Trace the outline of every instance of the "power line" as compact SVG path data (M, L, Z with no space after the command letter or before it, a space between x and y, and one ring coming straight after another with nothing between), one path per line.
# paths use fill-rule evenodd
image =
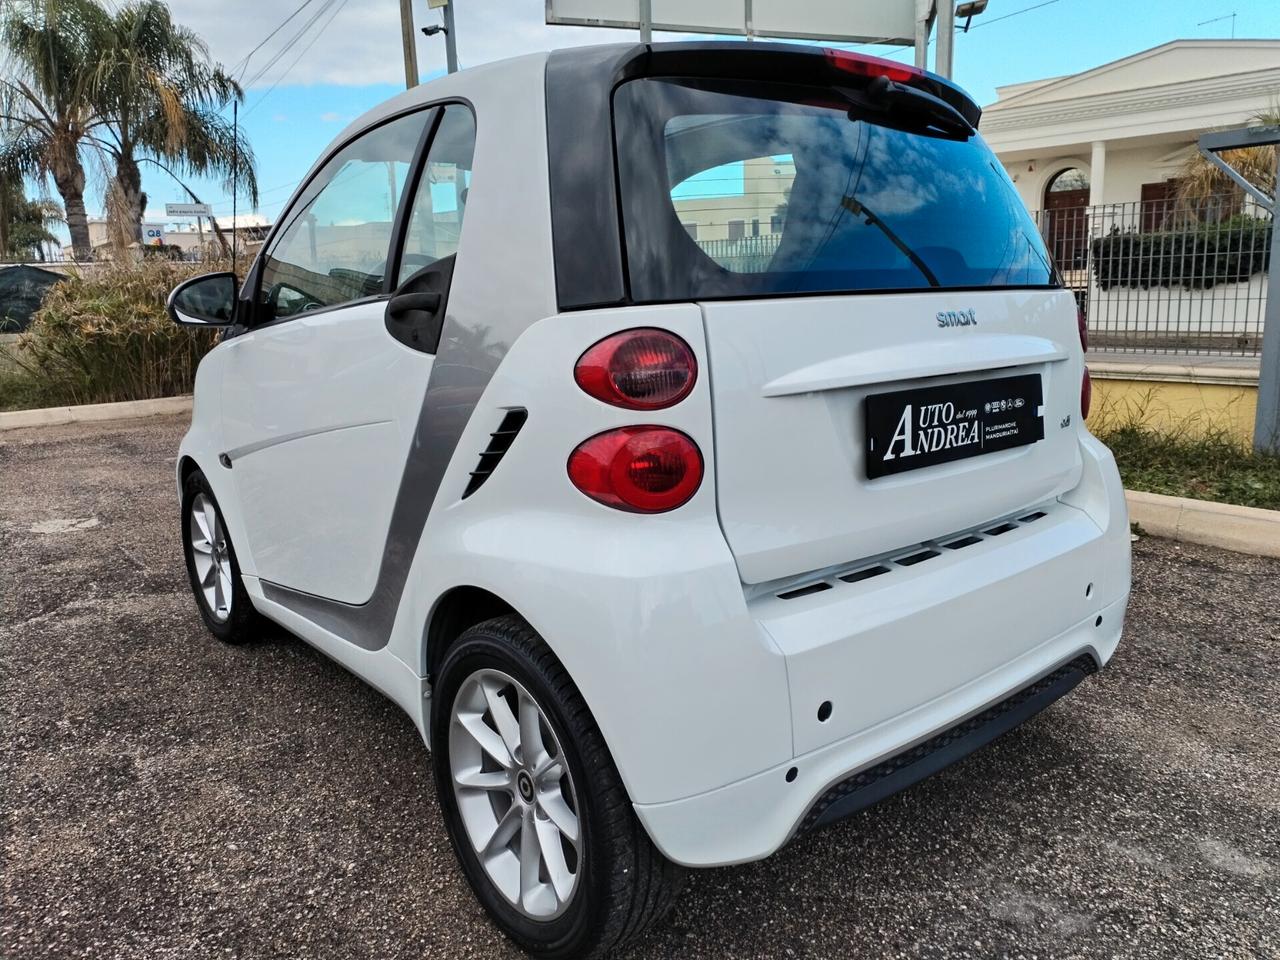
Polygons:
M329 18L311 38L298 55L272 84L246 112L246 114L251 112L264 101L267 97L292 70L330 25L346 4L347 0L338 0L337 4Z
M997 17L980 19L973 23L969 29L977 29L1057 3L1061 0L1044 0L1039 3L1007 13ZM855 44L824 44L824 46L831 46L843 49L856 49L877 46L892 38L887 37ZM915 45L905 45L896 47L882 52L886 55L913 49ZM934 44L935 36L932 32L928 40L930 45Z
M323 0L321 5L301 27L298 31L293 34L252 77L243 85L247 88L252 87L268 73L294 46L334 4L335 0Z
M1045 0L1043 2L1008 13L1000 16L988 19L986 18L979 20L972 25L971 29L975 29L986 26L1026 13L1060 2L1060 0Z
M239 68L240 72L237 77L237 83L241 80L253 55L275 36L275 35L314 0L302 0L304 1L238 62L232 68L232 72Z

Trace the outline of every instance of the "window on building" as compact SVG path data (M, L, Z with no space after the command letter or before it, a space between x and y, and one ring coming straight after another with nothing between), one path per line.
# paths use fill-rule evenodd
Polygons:
M728 236L728 240L741 240L745 235L745 220L730 220L727 222Z
M698 223L685 222L681 224L692 240L698 240Z

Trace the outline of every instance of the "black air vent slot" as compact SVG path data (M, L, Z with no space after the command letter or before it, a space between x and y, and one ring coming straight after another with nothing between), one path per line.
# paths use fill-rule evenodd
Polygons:
M886 566L882 565L878 565L840 576L839 579L848 583L857 583L878 576L889 573L890 569Z
M832 589L830 585L824 582L818 582L809 585L794 589L778 594L779 599L788 600L805 596Z
M467 485L462 495L463 500L469 497L485 483L512 444L527 419L527 410L519 407L507 411L497 429L490 434L490 442L482 454L475 470L471 471Z

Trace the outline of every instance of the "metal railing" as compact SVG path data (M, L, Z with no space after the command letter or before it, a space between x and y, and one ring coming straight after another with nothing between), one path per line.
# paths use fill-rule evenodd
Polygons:
M698 240L698 245L704 253L722 267L734 273L757 273L766 271L782 239L782 233L771 233L728 239Z
M1226 194L1192 206L1170 199L1038 211L1033 214L1063 277L1086 315L1092 348L1117 352L1252 357L1260 354L1266 299L1272 217L1239 194Z

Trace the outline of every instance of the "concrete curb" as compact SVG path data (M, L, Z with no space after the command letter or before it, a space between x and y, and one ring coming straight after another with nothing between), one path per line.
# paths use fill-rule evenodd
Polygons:
M23 410L0 413L0 432L21 428L56 425L80 422L134 419L170 414L190 413L192 405L192 397L188 395L144 400Z
M1126 491L1130 520L1151 535L1206 545L1248 554L1280 558L1280 511L1262 509L1134 491Z

